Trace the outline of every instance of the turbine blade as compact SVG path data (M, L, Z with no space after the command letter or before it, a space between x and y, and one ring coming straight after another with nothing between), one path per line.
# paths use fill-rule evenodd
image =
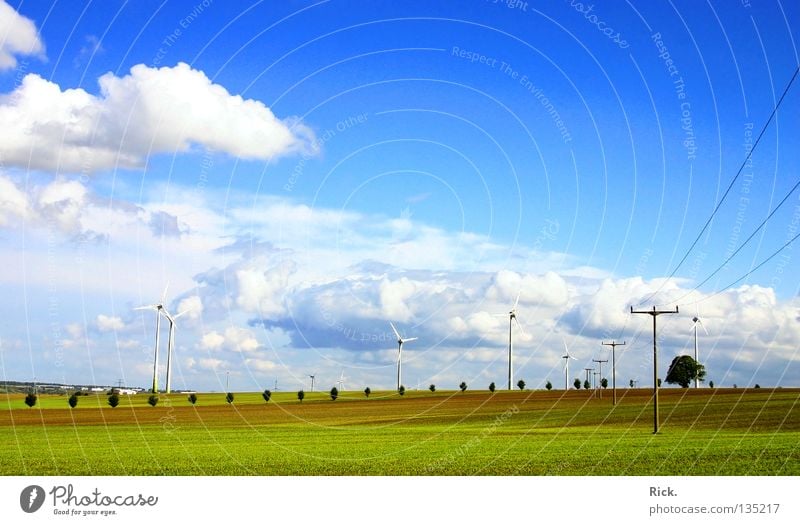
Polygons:
M399 333L391 321L390 324L390 325L394 333L398 339L399 340L403 339L402 338Z
M511 310L515 310L518 305L521 294L521 289L518 293L513 306Z
M179 313L172 317L175 319L184 315L191 312L193 310L191 309L187 309L189 310L185 310Z
M416 337L414 337L412 338L403 339L403 341L404 343L417 340L419 339Z
M167 282L164 289L161 300L161 304L164 304L166 301L166 297L169 285L169 282Z
M522 332L523 336L528 337L528 335L522 324L516 316L515 315L514 319L520 331Z
M157 309L159 305L155 304L151 304L153 305L147 305L134 308L134 310L140 310Z
M698 317L698 323L701 327L706 335L710 335L709 334L703 322Z

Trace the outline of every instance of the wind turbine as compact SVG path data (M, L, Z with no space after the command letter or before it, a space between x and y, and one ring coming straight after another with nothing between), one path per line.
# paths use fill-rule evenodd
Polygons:
M169 321L168 352L166 376L166 392L168 395L171 391L171 372L172 352L174 344L175 330L175 319L176 319L190 312L190 310L186 310L177 314L174 316L170 315L166 308L162 306L162 311Z
M314 388L315 374L312 374L308 376L311 378L311 392L314 392Z
M565 355L561 357L565 360L565 391L569 390L569 359L578 360L570 355L565 341L562 339L564 345L565 351Z
M693 319L694 341L694 358L695 362L699 363L698 358L698 333L697 329L698 325L701 326L705 334L708 335L708 333L703 323L699 317L699 312ZM699 378L695 376L695 388L699 388Z
M152 309L156 310L156 323L155 342L154 357L153 380L152 391L154 394L158 393L158 367L159 353L161 316L164 308L168 286L167 284L162 295L160 302L154 304L137 307L133 310L147 310Z
M520 291L517 296L512 309L508 312L509 320L509 333L508 356L508 389L509 391L513 390L513 357L512 334L512 323L515 322L524 336L525 332L521 325L517 319L516 310L520 299L521 291ZM505 314L496 314L499 315L507 315Z
M344 382L345 378L343 370L342 371L340 377L341 378L337 381L338 387L339 392L342 392L344 389Z
M393 324L390 321L390 325L393 331L397 338L398 346L397 376L397 390L399 391L401 385L402 357L402 345L406 342L414 341L418 339L417 337L407 338L403 339Z

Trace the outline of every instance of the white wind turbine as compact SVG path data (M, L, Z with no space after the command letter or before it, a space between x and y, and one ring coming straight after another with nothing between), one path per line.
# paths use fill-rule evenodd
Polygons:
M339 380L337 381L338 387L338 391L343 393L344 389L344 382L345 380L344 371L342 370Z
M562 357L565 361L565 391L569 390L569 359L578 360L570 355L565 341L562 339L563 344L565 349L565 353Z
M170 315L166 309L162 304L162 311L167 318L170 324L169 328L168 345L168 352L166 376L166 392L168 395L171 391L171 373L172 369L171 365L172 359L172 351L174 346L175 330L175 320L189 312L191 310L186 310L177 314L174 316Z
M135 308L134 310L147 310L152 309L156 310L156 322L155 343L154 356L153 379L152 390L153 394L158 393L158 367L159 353L161 316L164 309L164 304L166 301L166 295L168 287L168 283L162 295L160 302L153 304Z
M699 363L698 356L698 325L702 328L705 334L708 335L708 332L705 327L703 323L699 317L699 310L698 313L693 319L694 341L694 358L695 362ZM695 376L695 388L699 388L699 379Z
M393 324L390 321L390 325L393 331L397 338L398 346L397 376L397 390L399 391L401 385L402 355L402 345L406 342L414 341L418 339L417 337L407 338L403 338L399 333Z
M314 392L315 374L311 374L307 377L310 377L311 381L311 392Z
M520 299L521 291L520 291L517 296L512 309L508 312L509 320L509 332L508 355L508 391L513 390L513 356L512 333L512 323L515 322L523 335L526 335L524 330L517 318L517 314L516 310ZM495 314L499 316L504 316L507 314Z

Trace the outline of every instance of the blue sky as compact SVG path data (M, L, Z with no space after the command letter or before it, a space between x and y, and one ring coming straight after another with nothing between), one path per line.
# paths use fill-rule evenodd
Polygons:
M238 389L301 388L310 372L331 386L343 372L352 388L392 386L396 356L388 321L421 338L406 348L408 385L503 382L508 328L501 317L521 290L515 374L534 386L563 383L563 345L586 362L602 355L601 338L630 341L619 363L619 381L650 378L649 323L626 313L629 306L680 305L684 314L663 319L662 369L675 355L691 350L691 317L699 312L711 334L702 344L710 377L718 384L796 384L800 381L796 246L791 246L746 279L718 294L798 233L800 193L793 193L748 246L707 284L692 290L733 252L797 182L800 97L795 84L709 228L672 279L666 281L709 217L798 65L798 6L792 3L632 2L607 5L574 2L330 2L153 2L90 4L3 3L0 11L0 259L6 269L0 288L11 300L2 305L2 374L7 378L147 386L151 382L154 317L132 309L155 301L168 283L168 309L188 312L178 324L174 383L177 388L220 389L229 370Z

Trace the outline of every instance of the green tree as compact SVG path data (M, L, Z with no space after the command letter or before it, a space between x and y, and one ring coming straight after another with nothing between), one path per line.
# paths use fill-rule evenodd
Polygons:
M297 396L298 400L302 403L305 396L305 394L303 390L301 390L297 392Z
M714 388L715 385L713 380L711 381L709 381L709 386L710 388Z
M228 392L226 395L226 400L228 404L232 404L234 400L234 395L232 392Z
M755 384L754 388L756 389L760 389L761 388L760 384Z
M581 383L579 379L577 378L575 378L573 384L574 388L578 391L581 387Z
M265 402L269 402L271 398L271 391L268 389L266 389L262 394L262 396L265 401Z
M432 393L436 391L436 386L433 384L432 383L429 387L429 389Z
M635 384L633 379L632 378L629 382L629 387L632 388L633 388Z
M154 407L158 404L159 398L157 395L154 394L149 396L147 401L150 406Z
M195 393L191 393L188 397L189 402L193 405L195 405L198 399L196 394Z
M602 378L601 381L601 386L604 390L605 389L608 387L608 382L607 378Z
M78 396L74 393L68 398L68 403L71 408L75 408L77 406L78 402Z
M336 387L332 387L330 391L330 396L333 401L335 401L337 398L339 394L339 392L337 388Z
M682 355L674 358L668 370L666 378L666 382L670 384L678 384L684 388L688 388L695 378L703 381L706 374L704 366L693 359L693 357L686 355Z
M591 386L589 380L585 380L583 384L584 389L589 390Z
M466 383L462 381L459 386L462 392L466 391L467 387L467 385Z
M657 386L660 388L662 385L662 380L663 379L659 378L657 380Z
M111 394L108 398L108 404L113 408L117 407L119 404L119 395L115 393Z
M404 386L402 385L401 384L398 390L399 395L402 396L404 395L406 390Z
M546 383L545 387L548 391L552 390L553 386L551 382L548 380Z
M36 405L37 401L37 395L33 393L29 393L25 398L24 403L31 408Z
M368 398L371 392L371 389L368 387L366 387L364 391L366 397Z
M524 380L520 379L517 383L517 385L520 390L524 390L526 384Z
M489 386L489 388L490 392L494 393L496 389L496 386L494 382L491 382Z

